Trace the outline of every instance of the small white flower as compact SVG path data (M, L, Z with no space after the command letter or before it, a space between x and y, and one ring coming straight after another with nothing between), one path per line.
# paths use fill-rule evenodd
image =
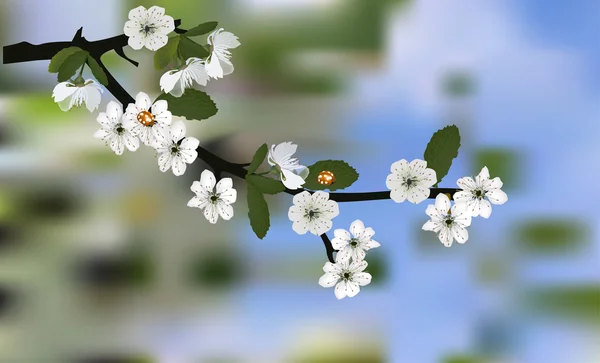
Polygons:
M126 146L131 152L136 151L139 147L139 140L133 132L133 123L123 120L123 113L121 104L114 101L110 101L107 106L106 112L100 112L96 120L101 124L101 128L95 132L93 136L96 138L104 140L117 155L122 155Z
M338 229L334 230L334 238L331 240L333 248L337 250L336 260L342 262L347 261L351 258L355 261L359 261L364 259L369 249L378 247L381 245L376 241L371 239L375 232L371 227L366 228L361 220L355 220L350 227L351 236L349 232L343 229Z
M281 180L285 187L292 190L300 188L304 184L309 172L308 168L299 164L298 158L292 158L292 155L297 151L297 146L291 142L284 142L277 145L272 145L267 158L268 162L271 166L275 166L280 173Z
M155 51L168 43L168 34L174 30L175 26L173 18L165 14L165 9L157 6L153 6L146 10L144 6L140 6L131 10L128 16L130 20L125 23L124 28L124 32L128 39L129 46L135 50L139 50L144 46L150 50Z
M177 176L184 175L186 168L186 163L189 164L193 163L197 157L197 152L196 150L199 145L199 140L193 137L185 137L186 131L185 124L181 121L173 122L170 132L170 137L155 150L158 152L158 164L161 171L165 172L172 167L173 173Z
M216 79L232 73L234 68L230 60L231 54L228 49L236 48L241 44L236 36L230 32L223 31L222 27L209 35L207 39L208 42L211 47L211 54L207 60L206 66L206 70L209 76Z
M99 84L95 81L90 79L80 84L76 84L70 81L62 82L55 86L52 97L53 97L55 102L58 103L61 110L66 111L70 110L73 106L80 107L85 102L87 109L91 112L98 108L101 100L101 94L103 91Z
M197 194L187 204L186 206L204 209L204 216L209 222L213 224L217 223L219 215L225 220L229 220L233 217L234 211L231 205L237 200L237 192L233 187L232 178L222 178L217 184L214 174L209 170L203 170L200 181L194 181L190 189ZM216 182L216 193L214 190Z
M363 260L350 263L347 261L340 261L336 259L336 263L327 262L322 269L325 273L319 280L319 284L323 287L331 287L335 286L334 292L337 299L341 299L347 296L352 297L360 292L360 286L368 285L371 281L371 276L369 273L363 272L367 266L367 262Z
M490 180L489 172L487 167L484 167L474 181L471 177L460 178L456 184L464 190L454 193L453 199L458 203L466 203L468 209L473 217L480 216L488 219L491 214L492 208L490 203L498 205L504 204L508 199L506 193L500 189L504 185L498 176ZM485 200L486 196L488 200Z
M428 198L430 194L430 187L436 183L436 172L432 169L426 168L427 162L422 160L416 159L409 163L404 158L392 164L391 169L392 174L388 175L386 182L387 189L391 189L391 199L397 203L401 203L407 199L412 203L417 204Z
M205 87L209 78L205 68L205 61L199 58L187 58L186 64L181 68L164 73L160 80L160 86L162 91L169 93L176 97L180 97L184 93L185 89L193 87L194 82Z
M466 242L468 238L468 232L466 228L471 225L471 217L464 203L456 203L451 208L449 198L444 194L438 194L435 201L435 205L427 205L426 214L431 217L431 220L425 223L421 229L438 233L438 237L444 246L450 247L455 239L461 244Z
M332 219L339 215L338 203L329 199L329 192L318 191L312 194L306 190L292 197L294 205L289 208L288 217L293 223L292 229L299 234L305 234L309 231L315 235L320 235L329 231L332 227Z
M158 100L153 104L148 95L143 92L139 92L136 97L136 102L128 105L124 115L124 121L133 123L133 132L140 137L140 140L146 145L156 147L167 140L172 119L172 115L168 108L168 104L166 100Z

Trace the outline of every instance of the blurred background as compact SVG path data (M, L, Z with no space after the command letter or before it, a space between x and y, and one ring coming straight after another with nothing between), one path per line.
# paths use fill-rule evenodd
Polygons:
M62 112L50 98L57 76L47 73L48 61L1 65L0 78L0 362L220 363L273 362L324 363L431 362L454 363L504 362L600 363L600 242L597 229L599 193L591 183L599 177L600 91L600 3L594 1L496 0L164 0L148 1L4 0L0 2L0 35L2 46L24 41L35 44L70 40L81 25L88 41L120 35L129 10L139 5L160 5L186 29L212 19L238 36L243 45L232 51L236 72L205 87L221 111L205 122L187 121L188 134L197 137L205 147L233 162L248 162L259 145L292 140L300 146L297 155L305 166L323 159L344 159L357 169L361 177L348 191L384 190L390 164L397 160L420 158L432 133L448 124L458 124L462 135L460 154L439 187L454 187L458 177L478 174L483 165L502 180L510 201L494 208L490 219L475 218L467 244L444 248L433 233L421 231L428 201L418 205L380 201L342 204L333 228L347 228L355 218L374 228L381 247L367 254L373 281L354 298L338 301L331 290L317 285L326 256L319 237L295 234L287 217L291 196L268 197L272 226L266 238L258 241L248 223L243 180L233 179L239 195L234 219L210 225L198 210L185 206L193 194L189 188L205 167L199 160L181 177L159 171L153 150L146 148L119 157L92 135L99 125L85 108ZM110 51L102 59L130 95L142 91L158 97L160 73L153 69L151 51L125 48L125 54L141 63L138 69ZM100 110L113 98L105 91Z

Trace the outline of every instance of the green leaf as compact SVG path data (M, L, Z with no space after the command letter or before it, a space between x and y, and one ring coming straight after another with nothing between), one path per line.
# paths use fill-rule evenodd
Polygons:
M184 34L189 37L193 36L197 36L206 34L214 30L217 26L218 22L214 21L210 21L212 22L207 22L197 25L197 26L190 29Z
M87 60L88 65L94 76L99 83L105 86L109 85L108 84L108 80L106 74L99 64L93 57L89 56Z
M450 125L434 133L426 148L424 155L424 159L427 163L427 167L432 169L436 172L437 182L434 186L438 184L448 172L452 163L452 160L457 157L460 144L460 136L458 128L454 125Z
M255 153L251 163L248 168L248 174L250 174L254 173L263 162L268 152L268 148L267 144L264 144L259 147Z
M284 191L285 187L281 181L257 175L246 175L246 181L259 189L262 193L269 194L276 194Z
M332 191L346 188L350 186L358 179L359 175L354 168L344 161L342 160L323 160L317 162L309 167L310 172L303 186L305 188L313 190L321 190L328 189ZM330 185L323 185L318 183L317 179L320 172L329 171L333 173L335 177L335 182Z
M204 58L208 57L210 53L201 45L188 38L184 35L180 35L179 47L179 51L181 56L184 61L191 57Z
M154 65L155 69L159 70L163 69L169 65L173 61L178 58L178 49L181 38L178 36L170 37L166 45L160 48L155 52L154 57Z
M204 92L192 89L186 89L184 94L180 97L175 97L169 94L162 94L156 99L158 100L162 99L168 101L168 110L175 116L185 117L189 120L201 120L206 119L216 114L218 110L215 104L209 96Z
M594 324L600 323L600 316L599 312L600 302L600 284L596 283L582 283L574 285L560 285L529 288L524 296L526 306L537 312L548 314L560 318L570 319L575 322Z
M57 73L60 67L67 58L71 55L75 53L83 50L78 47L73 46L71 47L65 48L61 50L53 56L50 62L48 69L49 73Z
M270 219L268 205L263 195L259 189L251 183L247 183L247 200L249 211L248 215L249 217L251 226L257 237L261 239L265 237L270 226Z
M58 72L58 81L62 82L66 81L74 75L79 68L81 68L86 61L88 57L89 53L87 51L79 50L68 56L60 66Z

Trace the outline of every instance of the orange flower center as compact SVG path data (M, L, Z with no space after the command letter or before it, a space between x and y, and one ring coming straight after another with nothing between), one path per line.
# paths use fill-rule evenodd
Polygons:
M155 120L153 114L148 111L143 111L137 114L137 121L143 125L145 126L152 127L155 122Z

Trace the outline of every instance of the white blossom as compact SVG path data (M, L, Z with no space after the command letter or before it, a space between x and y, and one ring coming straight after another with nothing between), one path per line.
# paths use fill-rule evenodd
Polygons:
M490 203L498 205L504 204L508 199L506 193L501 190L503 184L499 176L491 179L487 167L484 167L474 181L472 177L465 177L461 178L457 181L457 185L464 191L459 191L454 194L453 199L458 203L466 203L467 208L473 217L480 216L488 219L492 212L492 208Z
M319 284L323 287L331 287L335 286L334 292L337 299L341 299L347 296L352 297L360 292L360 286L368 285L371 281L371 276L368 272L363 272L367 266L367 262L363 260L350 262L348 261L340 261L336 259L336 263L326 262L323 268L325 274L319 278Z
M139 147L139 140L133 132L133 123L124 119L123 116L123 112L121 104L114 101L110 101L107 106L106 112L100 112L97 118L97 122L101 124L101 128L95 132L93 136L96 138L104 140L117 155L122 155L126 146L131 152L136 151Z
M449 198L444 194L439 193L436 198L434 205L427 205L426 214L432 219L423 225L422 229L438 233L438 237L444 246L450 247L455 239L461 244L466 242L468 238L468 232L466 228L471 225L471 217L466 208L466 204L462 203L456 203L451 207Z
M231 205L237 200L237 192L233 187L232 178L222 178L217 184L214 174L209 170L203 170L200 181L194 181L190 189L197 194L187 204L186 206L204 209L204 216L209 222L213 224L217 223L219 215L225 220L229 220L233 217L234 211ZM214 189L216 184L216 192Z
M69 111L74 106L79 108L84 102L87 109L91 112L98 108L101 100L101 94L103 91L99 84L95 81L91 79L76 84L70 81L62 82L55 86L52 96L62 111Z
M409 202L417 204L428 198L430 194L430 187L437 182L435 170L427 168L427 162L422 160L416 159L409 163L404 159L394 162L391 166L391 174L387 176L386 183L387 188L391 190L390 196L396 203L400 203L408 199Z
M168 104L166 100L158 100L153 104L148 95L143 92L138 92L135 102L128 105L124 115L125 121L134 123L133 130L135 134L139 136L141 141L146 145L156 147L166 141L169 135L169 126L171 125L172 115L168 108Z
M186 88L192 88L193 84L196 83L205 87L209 79L205 66L205 60L198 58L192 57L187 59L186 64L178 69L168 71L161 76L160 83L161 90L174 96L179 97L184 93Z
M144 47L144 46L150 50L155 51L168 43L168 34L175 29L174 19L171 16L165 15L165 9L158 6L153 6L148 9L140 5L136 8L130 10L128 16L130 20L125 23L124 28L125 35L128 36L128 44L133 50L138 50Z
M347 261L351 258L355 261L359 261L364 259L369 249L378 247L381 245L376 241L371 239L375 232L371 227L366 228L361 220L355 220L350 227L350 232L343 229L338 229L334 230L334 237L331 241L333 248L337 250L336 260L343 262Z
M206 66L206 70L209 76L216 79L232 73L234 68L230 60L231 54L228 49L236 48L241 44L236 36L230 32L223 31L223 27L211 33L208 37L207 40L211 48L210 50L211 54L207 60Z
M299 164L298 158L291 158L297 149L297 146L291 142L284 142L277 145L272 145L267 158L269 164L274 167L279 171L281 180L285 187L292 190L300 188L304 184L309 172L308 168Z
M292 197L294 205L289 208L288 217L293 223L292 229L299 234L305 234L309 232L315 235L320 235L329 231L332 227L332 219L339 215L338 203L329 199L329 193L321 191L317 191L312 194L306 190Z
M171 168L174 174L177 176L184 175L186 168L186 163L189 164L193 163L197 157L197 149L199 145L199 140L193 137L185 137L186 133L186 127L183 121L177 121L172 124L169 137L156 150L158 154L158 164L161 171L165 172Z

